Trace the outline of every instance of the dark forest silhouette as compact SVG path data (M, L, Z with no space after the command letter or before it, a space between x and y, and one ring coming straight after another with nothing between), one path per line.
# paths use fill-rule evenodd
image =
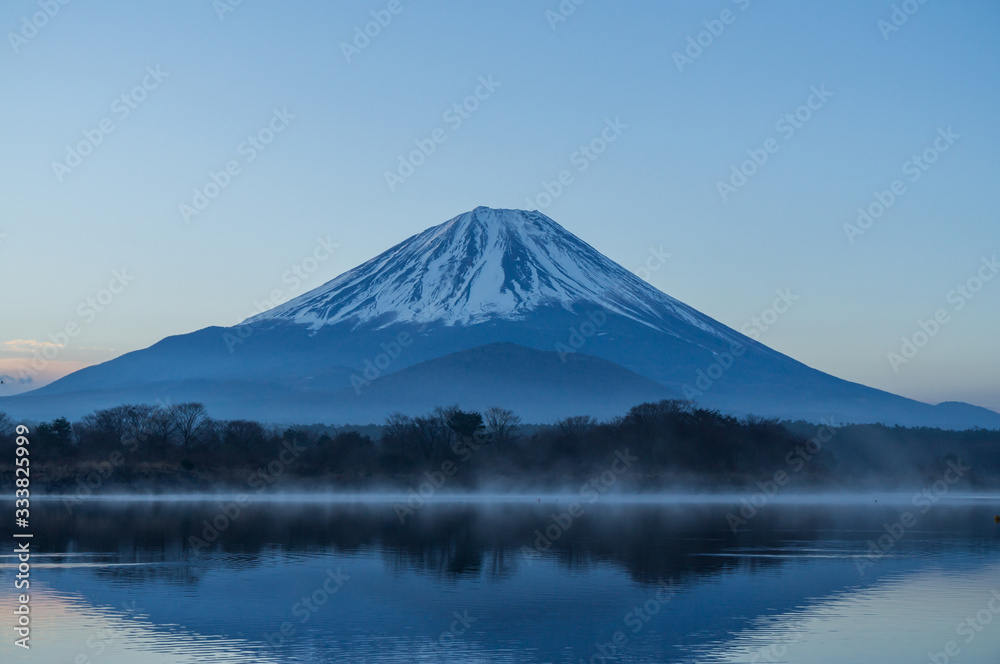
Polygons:
M481 413L443 406L421 416L393 414L381 425L335 427L320 425L275 428L250 420L215 421L201 404L189 403L166 406L126 405L97 411L72 424L64 418L30 425L32 486L52 492L83 489L87 491L202 489L219 487L263 489L299 487L334 489L405 487L428 478L447 477L450 490L474 488L513 489L547 487L571 488L609 471L617 458L635 459L615 480L615 490L726 489L776 481L794 491L814 488L905 487L938 479L950 463L967 463L972 469L962 477L968 489L995 486L1000 474L1000 431L977 429L965 431L826 423L782 422L754 417L736 418L683 401L670 400L636 405L625 415L603 423L586 416L571 417L546 426L524 424L515 413L497 406ZM0 413L0 469L12 471L14 439L10 418Z

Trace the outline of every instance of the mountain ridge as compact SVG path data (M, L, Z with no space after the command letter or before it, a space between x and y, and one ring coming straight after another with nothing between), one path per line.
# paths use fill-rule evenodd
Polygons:
M551 420L597 407L591 392L566 389L564 365L572 355L595 358L574 374L575 382L600 381L600 375L636 375L660 385L663 389L636 388L628 394L673 394L696 399L701 405L731 413L816 421L833 416L842 421L964 428L978 426L1000 429L1000 413L958 402L934 406L831 376L775 351L655 289L541 213L480 207L416 234L323 285L231 328L208 328L163 339L152 346L79 371L35 391L0 400L0 407L14 414L54 417L100 404L117 395L150 395L173 401L199 400L224 412L250 418L267 411L283 421L274 399L308 421L346 422L362 405L350 381L378 362L382 393L394 385L393 399L422 393L433 382L437 399L461 404L474 390L467 367L454 358L476 356L474 349L510 343L526 350L507 354L513 364L540 362L550 367L550 376L529 367L497 364L498 347L478 351L499 374L530 377L533 400L525 406ZM376 419L393 411L390 398L364 410ZM620 411L629 405L609 391L607 401ZM408 371L423 362L434 368ZM488 371L475 380L489 383ZM520 399L508 384L510 399Z
M719 324L653 287L607 257L545 215L536 211L494 209L481 206L408 238L375 257L311 291L245 320L244 325L273 320L286 320L315 328L348 320L364 323L379 319L381 326L397 322L472 324L495 317L518 318L544 304L558 304L568 309L572 303L587 301L656 328L663 309L704 330L735 341Z

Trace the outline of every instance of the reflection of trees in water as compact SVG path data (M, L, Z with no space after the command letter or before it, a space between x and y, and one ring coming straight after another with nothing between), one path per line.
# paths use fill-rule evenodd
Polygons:
M57 503L43 503L35 536L46 551L112 552L116 562L165 563L100 569L100 576L122 580L156 579L181 584L197 584L203 571L221 564L233 568L265 567L278 557L305 557L325 552L352 553L367 551L379 553L390 569L399 573L416 571L446 578L506 578L529 562L525 551L531 551L554 522L552 514L565 512L566 505L426 506L401 524L390 505L253 505L246 508L198 555L190 548L190 537L204 538L205 524L221 514L218 504L186 503L93 503L77 506L72 516ZM749 558L720 555L737 549L766 551L785 548L791 540L803 546L849 523L851 528L837 534L857 551L867 539L877 538L882 524L906 509L770 507L751 520L744 531L732 534L724 517L729 508L718 506L629 506L593 505L554 538L545 551L532 554L531 561L554 560L567 569L584 571L597 565L618 566L637 582L679 581L695 576L712 576L741 565L750 570L771 568L784 562L782 558ZM975 512L941 508L921 517L921 527L968 534L974 527Z
M195 586L200 583L203 570L184 563L178 564L161 564L153 563L140 565L121 567L104 567L95 570L94 575L98 578L117 583L160 582L177 586Z

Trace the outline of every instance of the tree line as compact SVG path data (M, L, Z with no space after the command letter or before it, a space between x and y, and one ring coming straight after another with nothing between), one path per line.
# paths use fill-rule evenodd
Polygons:
M496 406L480 412L444 405L421 415L392 414L380 425L335 427L319 424L277 428L247 419L215 420L199 402L168 405L129 404L96 411L73 423L63 417L31 426L32 467L53 483L65 482L110 458L115 462L119 476L108 484L175 480L179 475L195 477L204 482L237 482L253 473L283 482L298 479L348 485L380 483L403 484L450 463L455 470L454 486L484 486L500 480L507 486L564 486L600 474L623 452L637 459L626 480L633 489L691 486L731 489L770 477L777 471L795 474L796 489L835 484L846 486L891 480L931 478L947 459L972 456L978 463L976 476L984 483L1000 476L1000 431L973 430L965 432L856 425L835 428L832 434L817 437L817 424L727 415L686 401L666 400L636 405L623 416L600 422L589 416L567 417L551 425L527 425L511 410ZM10 418L0 412L0 448L13 448ZM13 459L12 450L0 456L0 468Z

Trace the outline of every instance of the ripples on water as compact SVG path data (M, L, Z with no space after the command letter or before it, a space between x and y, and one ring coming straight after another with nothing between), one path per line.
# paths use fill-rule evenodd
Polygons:
M36 504L31 599L33 627L31 652L14 647L9 628L0 646L0 661L93 664L203 662L659 662L927 662L953 642L959 653L947 661L996 664L1000 657L1000 563L1000 526L992 523L1000 498L935 506L876 560L866 558L870 545L910 507L906 503L874 505L769 505L734 534L724 516L734 508L725 504L587 505L583 517L553 525L567 503L427 505L401 523L391 504L257 504L244 509L205 550L195 551L189 541L220 513L217 502L91 502L68 514L59 501ZM0 614L10 617L14 604L12 556L0 555ZM549 547L538 536L557 533Z

